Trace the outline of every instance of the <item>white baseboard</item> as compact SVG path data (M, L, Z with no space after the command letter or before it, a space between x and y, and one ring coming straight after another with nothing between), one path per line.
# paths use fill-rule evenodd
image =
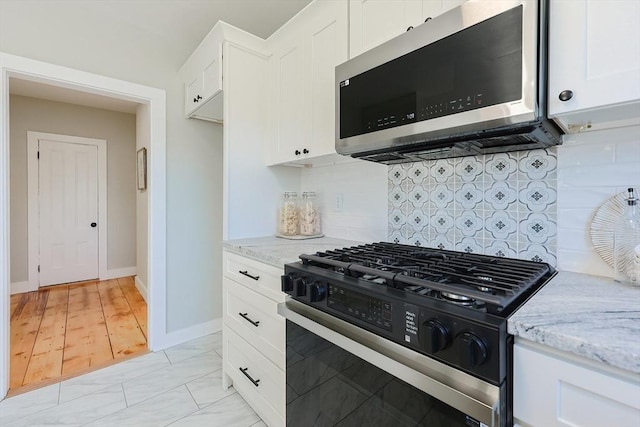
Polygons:
M10 286L10 291L11 295L21 293L29 292L38 289L31 289L28 281L23 281L19 282L12 282Z
M131 276L135 276L137 273L137 266L132 266L134 267L130 267L115 269L110 269L106 271L106 277L100 277L100 280L107 280Z
M218 318L207 322L195 325L176 331L170 332L164 335L159 342L154 342L151 350L155 352L207 335L218 332L222 330L222 318Z
M136 274L135 279L135 285L137 289L145 301L146 302L148 303L147 298L147 289L146 284L142 282Z

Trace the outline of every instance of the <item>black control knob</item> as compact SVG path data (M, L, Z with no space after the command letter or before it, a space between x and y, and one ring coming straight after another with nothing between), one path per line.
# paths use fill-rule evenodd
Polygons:
M560 100L564 102L569 100L572 99L573 95L573 92L570 90L564 90L560 92L559 96L558 96Z
M295 150L294 153L297 157L299 155L302 153L298 150Z
M460 356L460 362L463 368L471 369L480 365L486 361L488 357L488 350L486 345L483 340L472 332L464 332L458 335L457 340L459 348L458 348Z
M309 150L305 148L304 150L303 148L303 154L309 154Z
M436 319L431 319L423 324L423 341L425 345L425 350L433 354L445 349L451 344L451 337L449 331L443 323Z
M307 295L307 284L304 278L298 278L294 279L293 284L294 289L292 295L293 296L298 297L302 297Z
M294 289L294 281L297 277L297 275L296 275L292 273L285 275L281 276L281 290L286 293L291 295Z
M318 282L314 282L309 285L309 298L310 302L316 302L321 301L325 298L326 294L326 288L324 284Z

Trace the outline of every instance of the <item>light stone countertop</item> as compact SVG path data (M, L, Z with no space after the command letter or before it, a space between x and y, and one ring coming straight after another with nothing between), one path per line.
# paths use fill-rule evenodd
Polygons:
M508 332L518 337L638 374L640 374L640 288L619 284L608 278L564 271L560 272L536 294L508 320Z
M229 240L223 242L224 249L234 253L248 257L273 266L277 268L283 268L284 264L299 261L299 255L304 254L314 254L315 252L353 246L363 244L362 242L326 237L312 239L298 240L292 240L274 237L274 236Z
M508 320L508 332L518 337L635 373L640 375L640 289L619 284L608 278L561 271ZM270 236L226 241L222 243L226 250L280 268L287 263L298 261L298 255L363 244L360 242L326 237L317 239L299 240L288 240Z

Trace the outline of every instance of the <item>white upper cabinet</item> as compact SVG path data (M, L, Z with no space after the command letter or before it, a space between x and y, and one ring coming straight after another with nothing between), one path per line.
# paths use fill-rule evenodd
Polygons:
M640 124L640 24L640 0L621 0L613 2L597 0L550 1L549 66L549 113L567 132L577 132L590 129L599 129L636 124Z
M218 122L222 121L223 108L222 85L222 44L224 40L222 23L218 23L205 38L188 59L182 67L179 72L185 86L185 116Z
M464 0L350 0L350 29L349 33L350 57L352 58L386 41L403 33L409 28L419 25L429 18L433 18L450 9L464 2Z
M272 55L269 61L269 99L268 126L269 144L267 155L267 164L313 164L323 156L335 154L335 66L347 60L348 34L347 1L314 1L267 40Z

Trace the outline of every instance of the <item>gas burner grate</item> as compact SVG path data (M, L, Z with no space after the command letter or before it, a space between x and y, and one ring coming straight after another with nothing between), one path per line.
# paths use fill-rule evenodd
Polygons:
M546 281L555 271L547 264L517 259L505 258L397 244L393 243L380 242L321 252L311 255L300 255L303 263L330 270L373 283L444 300L455 304L484 310L495 313L499 313L532 288Z

